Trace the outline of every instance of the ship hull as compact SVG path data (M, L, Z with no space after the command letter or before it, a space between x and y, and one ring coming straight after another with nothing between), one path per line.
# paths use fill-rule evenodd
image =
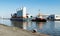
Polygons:
M30 21L42 22L46 22L47 20L46 19L36 18L37 19L33 19Z
M26 19L20 18L12 18L9 20L16 21L26 21Z

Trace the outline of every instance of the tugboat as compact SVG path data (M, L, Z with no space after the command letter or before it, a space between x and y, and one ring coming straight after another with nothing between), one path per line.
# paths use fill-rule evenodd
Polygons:
M36 18L31 20L31 21L42 22L46 22L47 20L43 18L41 14L39 12L39 14Z
M46 19L38 18L34 18L36 19L32 19L31 21L42 22L46 22Z

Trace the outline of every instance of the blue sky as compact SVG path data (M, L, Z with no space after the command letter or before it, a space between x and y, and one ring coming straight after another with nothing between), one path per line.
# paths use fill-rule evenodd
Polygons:
M16 9L21 7L24 6L27 8L27 13L34 15L37 15L38 13L47 14L60 14L60 0L0 0L0 17L8 17L6 18L10 17L11 13L14 14L12 13L16 13ZM38 11L40 8L40 12Z

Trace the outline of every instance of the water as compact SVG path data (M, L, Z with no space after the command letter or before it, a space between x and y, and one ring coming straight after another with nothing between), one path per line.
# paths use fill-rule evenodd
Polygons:
M41 33L48 34L52 36L60 36L60 21L54 21L42 22L33 22L31 21L25 22L13 21L2 19L0 19L0 23L4 24L5 25L15 27L13 26L17 27L27 30L31 31L35 29L37 32Z

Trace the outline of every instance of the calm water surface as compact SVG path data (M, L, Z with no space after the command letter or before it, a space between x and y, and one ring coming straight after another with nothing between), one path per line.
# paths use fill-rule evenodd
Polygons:
M42 22L32 22L30 21L26 22L14 21L6 20L0 19L0 23L1 23L5 25L15 27L13 26L18 27L26 30L30 30L31 31L35 29L36 31L37 29L37 33L38 32L41 33L39 32L46 34L48 34L52 36L60 36L60 21L54 21Z

